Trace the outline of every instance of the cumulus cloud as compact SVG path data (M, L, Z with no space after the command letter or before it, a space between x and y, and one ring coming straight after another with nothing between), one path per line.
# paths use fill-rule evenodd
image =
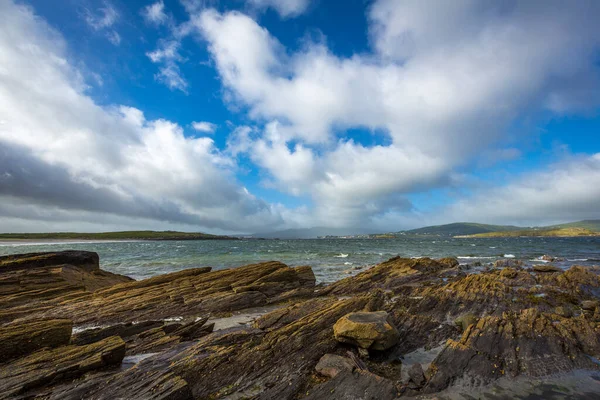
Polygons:
M297 16L304 13L307 9L310 3L310 0L247 0L250 5L259 9L274 8L282 18L288 18Z
M0 28L0 62L2 66L0 90L0 194L1 202L0 221L13 224L32 218L48 220L67 211L73 218L79 217L90 223L119 216L146 226L163 222L221 231L255 231L267 224L276 226L282 223L279 212L238 184L233 174L235 163L216 148L211 138L186 138L180 125L166 120L147 120L141 110L124 106L99 107L85 92L86 86L81 76L65 56L66 45L60 36L41 20L35 17L29 8L3 0L0 4L0 13L8 18Z
M89 26L95 31L104 33L106 37L113 45L117 46L120 44L121 40L120 36L117 31L111 28L115 25L119 18L119 12L107 1L105 1L103 6L94 11L87 9L85 11L84 19Z
M214 133L217 127L217 125L216 124L204 121L194 121L196 122L192 122L192 128L197 131L199 132L206 133Z
M342 221L349 224L363 223L386 211L375 204L384 199L406 200L401 196L448 184L457 169L487 151L499 160L518 157L518 149L502 151L493 150L513 120L547 110L554 112L577 112L598 104L598 96L581 101L582 93L571 89L587 82L587 93L599 92L594 54L600 43L600 26L594 21L600 10L598 2L583 1L566 8L562 2L506 2L501 5L476 2L405 2L378 0L369 10L373 54L340 58L321 43L308 44L295 53L289 51L253 19L238 12L220 13L214 10L204 10L192 17L193 24L207 42L229 99L249 108L249 116L257 122L270 121L260 137L244 147L255 163L270 174L273 185L294 195L309 194L315 202L315 212L330 221ZM366 147L339 133L349 128L360 128L388 133L391 144Z

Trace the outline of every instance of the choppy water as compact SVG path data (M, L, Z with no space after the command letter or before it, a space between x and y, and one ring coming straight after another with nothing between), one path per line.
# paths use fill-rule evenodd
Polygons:
M99 252L102 269L140 279L193 267L208 266L218 269L239 266L260 261L277 260L292 266L311 265L319 282L331 282L398 255L405 257L434 257L457 256L462 264L478 261L488 263L507 256L534 263L536 258L546 254L564 258L565 261L553 263L562 267L573 265L600 265L600 237L568 238L511 238L469 239L407 236L395 239L352 239L274 240L204 241L167 241L36 243L0 244L0 255L20 253L74 249L94 251Z

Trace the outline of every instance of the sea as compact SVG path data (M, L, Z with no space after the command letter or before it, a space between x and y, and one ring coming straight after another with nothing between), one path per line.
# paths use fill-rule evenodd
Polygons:
M544 255L550 255L559 259L551 264L567 269L573 265L600 265L600 237L561 238L557 237L485 238L457 238L430 236L408 236L380 239L318 239L272 240L160 241L100 241L0 242L0 255L73 249L98 252L100 259L101 269L129 276L137 280L190 268L209 266L216 270L272 260L280 261L290 266L311 265L319 283L330 283L358 273L370 267L395 256L410 257L428 257L437 258L449 256L457 257L461 264L486 266L499 259L508 258L521 260L530 265L547 262L539 258Z

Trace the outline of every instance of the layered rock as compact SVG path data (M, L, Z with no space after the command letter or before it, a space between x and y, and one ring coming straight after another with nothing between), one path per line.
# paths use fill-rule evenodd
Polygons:
M53 348L63 346L69 344L71 338L72 328L72 322L69 320L45 320L22 323L16 323L0 326L0 363L6 362L15 358L22 357L43 348Z
M44 349L17 360L4 364L0 368L0 398L10 398L40 389L49 384L55 384L62 381L75 379L86 373L108 367L120 365L126 350L125 342L119 337L111 337L87 346L67 346L54 349Z
M65 251L59 252L35 253L0 257L0 323L9 322L15 319L38 311L53 309L57 303L79 298L85 298L93 291L120 283L131 282L131 278L101 270L97 253L81 251Z
M315 284L315 279L310 268L302 267L291 268L279 262L268 262L236 268L211 272L206 268L190 269L141 281L121 284L95 292L88 297L65 302L42 313L42 316L68 318L79 324L110 324L162 319L176 317L200 316L233 311L268 304L281 295L300 289L305 289L311 292Z

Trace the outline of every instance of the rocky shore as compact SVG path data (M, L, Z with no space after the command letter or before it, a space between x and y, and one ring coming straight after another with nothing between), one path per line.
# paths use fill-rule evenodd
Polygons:
M333 399L447 398L453 387L475 389L509 379L544 379L578 371L594 374L600 367L600 269L574 266L565 271L546 265L535 270L524 268L516 260L505 260L483 271L468 270L451 257L439 260L394 258L329 286L317 285L310 266L292 268L276 261L213 272L209 267L191 269L138 281L101 270L97 253L69 251L0 257L0 399Z

